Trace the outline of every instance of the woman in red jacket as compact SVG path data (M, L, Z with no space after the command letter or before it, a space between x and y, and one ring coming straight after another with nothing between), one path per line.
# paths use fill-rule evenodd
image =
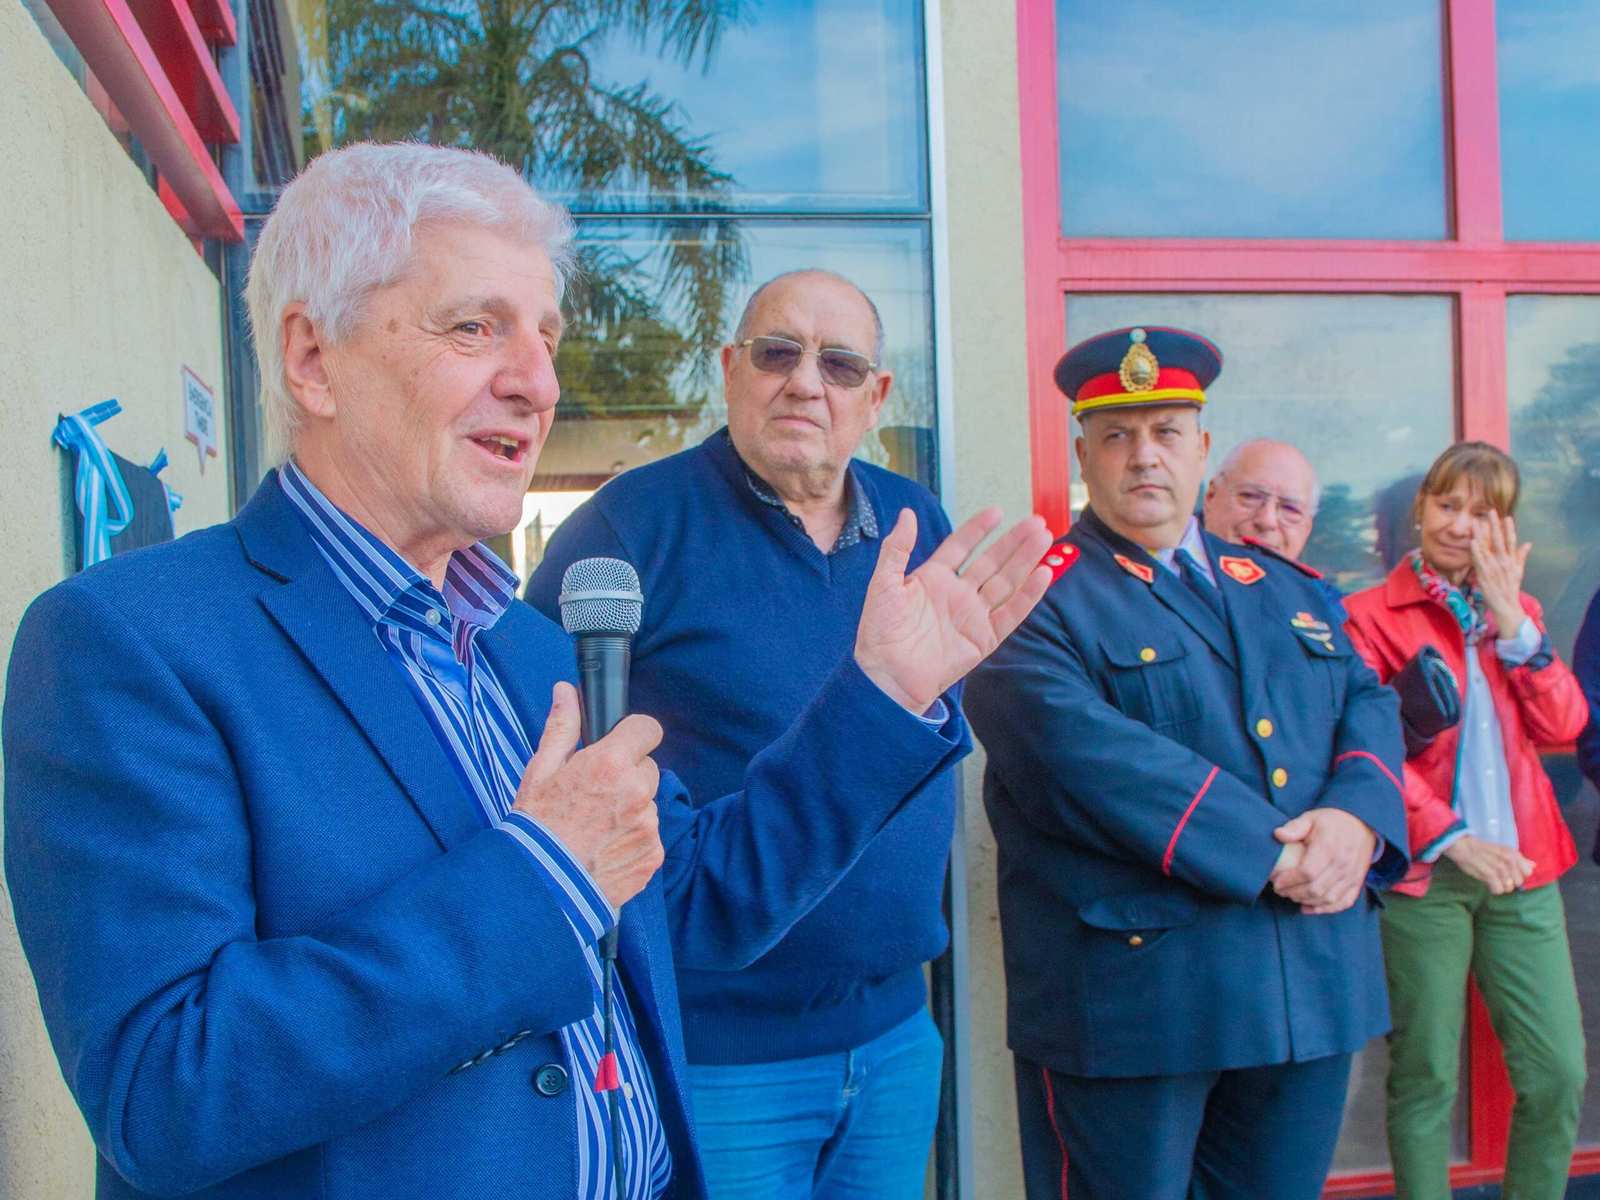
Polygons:
M1356 647L1386 683L1427 644L1443 652L1461 693L1461 719L1406 762L1404 782L1413 868L1389 898L1381 923L1394 1028L1387 1091L1387 1129L1399 1200L1448 1200L1450 1133L1469 971L1477 981L1502 1044L1516 1097L1507 1156L1505 1195L1523 1200L1556 1200L1564 1194L1586 1075L1583 1034L1558 879L1578 858L1537 753L1540 746L1570 741L1582 730L1588 713L1573 673L1552 653L1537 600L1519 590L1530 545L1517 543L1513 515L1520 485L1512 459L1484 442L1452 446L1429 468L1413 508L1421 548L1403 559L1383 584L1349 598L1349 630Z

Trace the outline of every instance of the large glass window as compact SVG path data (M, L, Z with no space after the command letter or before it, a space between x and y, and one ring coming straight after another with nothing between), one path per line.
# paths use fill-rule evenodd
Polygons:
M1202 333L1221 347L1225 368L1208 393L1205 421L1212 434L1212 467L1238 442L1264 435L1301 446L1318 471L1323 493L1305 558L1346 592L1376 584L1410 544L1409 506L1422 471L1453 438L1455 401L1453 312L1450 299L1432 296L1232 295L1072 295L1067 302L1067 344L1108 329L1141 324L1172 325ZM1087 499L1080 480L1072 485L1075 509Z
M1507 348L1512 453L1521 468L1523 489L1518 515L1518 536L1532 543L1524 587L1542 602L1554 647L1569 662L1576 633L1591 597L1600 586L1600 296L1522 296L1508 299ZM1580 1123L1580 1142L1600 1144L1600 876L1582 860L1561 882L1589 1049L1589 1088ZM1600 818L1600 798L1581 778L1570 754L1551 754L1544 760L1583 856L1593 847Z
M1512 239L1571 241L1600 239L1600 208L1593 199L1600 190L1600 146L1594 134L1600 123L1600 0L1497 0L1495 7L1501 128L1505 236Z
M297 0L306 149L312 153L359 138L412 138L477 147L521 167L533 182L579 215L580 273L568 295L569 329L558 360L564 399L520 527L506 548L523 572L536 565L546 538L573 507L608 477L700 442L724 422L718 353L752 288L778 272L809 266L831 268L860 283L881 309L895 385L879 429L861 446L861 456L934 485L934 395L922 4L917 0L731 0L640 5L587 0L517 7L470 0Z
M1143 237L1442 238L1447 236L1441 14L1439 0L1255 0L1056 0L1062 231L1066 237Z

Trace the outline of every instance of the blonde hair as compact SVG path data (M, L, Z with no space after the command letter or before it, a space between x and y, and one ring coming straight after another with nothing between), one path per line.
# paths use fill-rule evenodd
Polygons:
M1425 498L1450 493L1464 477L1502 517L1513 516L1520 492L1520 472L1514 460L1500 449L1480 440L1455 443L1443 452L1429 468L1420 485L1413 506L1413 519L1420 522Z
M339 342L355 331L371 293L403 278L412 266L414 233L424 222L461 223L496 230L540 247L552 262L559 294L572 268L574 225L565 208L544 199L516 170L485 154L458 148L412 143L358 143L320 155L285 188L261 233L248 274L246 298L260 372L260 398L271 463L287 458L301 413L286 387L279 326L284 308L295 301L306 305L308 316L331 341Z

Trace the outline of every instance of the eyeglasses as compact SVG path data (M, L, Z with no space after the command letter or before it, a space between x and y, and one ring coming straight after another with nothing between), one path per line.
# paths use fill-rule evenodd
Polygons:
M752 365L761 372L787 376L795 372L804 356L817 356L819 371L824 380L839 387L858 388L879 364L856 352L836 347L826 347L812 352L791 339L769 335L753 337L736 344L740 347L748 348Z
M1310 513L1301 500L1278 495L1256 485L1233 486L1229 489L1240 505L1253 513L1259 511L1270 501L1277 504L1279 522L1286 527L1296 527L1310 520Z

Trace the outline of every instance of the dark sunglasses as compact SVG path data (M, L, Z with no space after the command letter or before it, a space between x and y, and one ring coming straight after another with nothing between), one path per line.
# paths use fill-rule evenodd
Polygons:
M820 374L829 383L846 388L858 388L879 364L856 352L840 348L826 347L812 352L791 339L774 336L757 336L736 344L740 347L748 348L752 365L762 372L788 376L796 369L806 355L816 355Z

